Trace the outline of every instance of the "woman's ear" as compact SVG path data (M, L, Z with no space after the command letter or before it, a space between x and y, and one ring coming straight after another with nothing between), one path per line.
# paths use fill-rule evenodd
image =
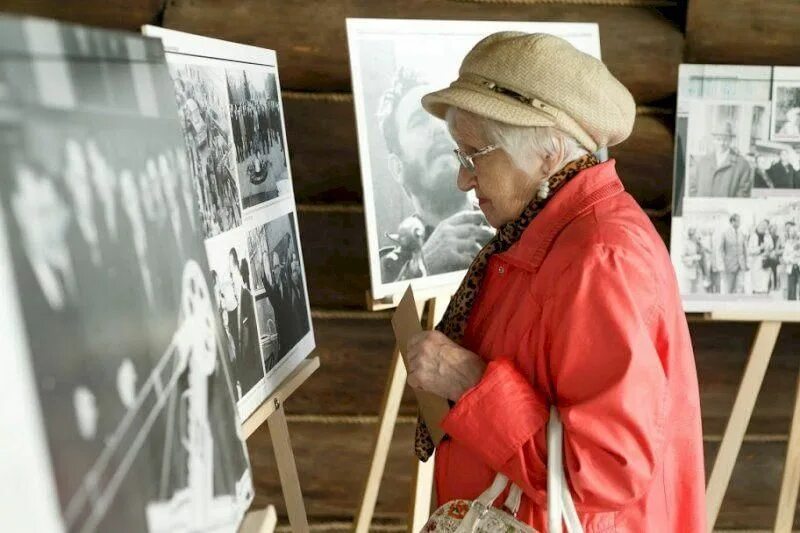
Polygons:
M544 164L545 170L545 176L548 177L558 171L564 166L564 162L566 155L566 144L563 137L558 135L553 138L553 151L547 154Z

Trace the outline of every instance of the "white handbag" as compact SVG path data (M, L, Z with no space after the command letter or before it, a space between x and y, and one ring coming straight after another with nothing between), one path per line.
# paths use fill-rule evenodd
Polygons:
M510 514L492 505L510 483L505 475L498 473L492 485L474 501L458 500L449 502L438 509L431 517L420 533L432 532L443 533L487 533L501 531L508 533L535 533L534 529L516 519L523 491L513 483L504 505ZM563 467L563 427L556 407L551 407L547 431L548 470L547 491L548 530L551 533L562 532L562 519L568 533L584 533L567 483Z

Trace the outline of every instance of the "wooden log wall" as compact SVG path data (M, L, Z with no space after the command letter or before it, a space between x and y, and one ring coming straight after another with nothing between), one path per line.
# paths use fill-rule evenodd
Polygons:
M637 99L638 115L632 138L612 150L627 189L638 199L668 243L675 97L678 65L682 62L800 65L800 0L461 0L328 0L322 3L297 0L0 0L0 11L31 14L111 28L134 30L145 23L276 49L279 60L290 153L300 214L300 226L322 369L287 402L292 438L311 522L316 530L348 530L367 470L376 421L392 346L392 335L387 313L364 312L364 294L369 285L364 223L344 18L358 17L599 22L603 59ZM723 530L771 529L774 518L798 370L800 327L784 327L717 524ZM731 407L755 329L753 325L693 323L691 327L701 387L707 472L710 468ZM414 408L410 395L405 397L377 508L374 530L402 531L407 509ZM285 525L285 511L266 427L248 441L257 489L257 504L276 503ZM794 524L800 528L800 512Z

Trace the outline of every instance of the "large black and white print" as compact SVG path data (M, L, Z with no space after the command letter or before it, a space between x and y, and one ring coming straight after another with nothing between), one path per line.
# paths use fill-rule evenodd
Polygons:
M0 307L18 309L21 322L13 337L25 339L24 347L3 352L11 368L26 369L21 375L33 384L28 398L0 398L4 406L0 419L22 411L34 430L15 432L25 459L41 451L40 470L26 469L4 477L17 488L3 493L19 500L17 523L3 526L38 531L235 531L252 499L252 484L229 376L229 361L222 355L221 326L216 320L193 187L170 80L160 42L135 36L43 21L0 17L0 218L4 231L0 253L4 283ZM4 473L18 465L16 458L4 457Z
M502 23L482 22L348 19L347 24L365 205L373 298L401 295L410 281L420 288L457 284L479 250L490 240L494 233L476 203L473 193L465 193L457 187L458 162L453 152L455 145L448 133L446 124L425 112L419 103L422 95L447 85L456 78L461 59L482 37L500 30L543 31L562 36L587 53L599 56L599 38L596 24Z
M305 337L300 346L273 369L273 364L277 356L277 332L274 311L259 292L260 278L255 273L260 267L260 257L253 262L248 246L249 230L268 221L296 211L291 191L291 179L281 112L275 51L146 25L143 33L162 39L177 89L179 102L189 101L179 93L199 95L201 100L212 103L213 111L205 114L225 123L219 124L207 122L219 133L210 154L218 167L222 156L232 169L235 183L231 185L228 172L216 173L208 181L212 190L211 199L215 198L213 191L222 191L222 197L236 189L238 196L236 203L243 206L240 219L206 241L219 317L224 324L225 350L233 369L235 394L240 417L247 418L315 348L313 334ZM184 123L191 132L193 119ZM298 252L301 247L294 236Z
M306 285L298 244L296 227L293 214L289 213L265 224L251 229L248 234L251 265L256 265L251 271L262 330L262 349L265 360L265 370L270 373L310 331L309 308L307 304Z
M174 82L175 92L188 150L190 167L198 190L200 217L205 237L209 238L241 225L241 208L237 175L235 165L235 151L228 108L227 87L224 72L209 65L183 64L172 62L169 67Z
M228 69L226 73L234 142L236 146L236 159L243 206L247 209L288 194L291 190L276 73L267 67L243 69Z
M224 327L223 342L227 356L233 370L233 380L237 401L240 405L240 413L244 416L250 410L242 406L251 403L249 398L255 395L256 404L262 400L256 387L265 378L259 339L260 337L250 273L252 266L247 250L247 240L244 228L238 228L205 242L211 270L212 289L217 303L217 312Z

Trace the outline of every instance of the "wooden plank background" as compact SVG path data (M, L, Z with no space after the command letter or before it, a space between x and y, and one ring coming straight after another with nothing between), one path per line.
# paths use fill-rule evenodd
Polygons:
M393 339L387 313L365 312L364 295L369 285L363 210L345 32L344 17L422 18L599 22L603 57L616 76L631 89L640 108L632 137L612 151L626 187L647 211L668 243L675 97L678 65L682 62L800 65L800 0L427 0L329 0L321 3L296 0L92 0L74 3L60 0L0 0L0 11L25 13L106 27L134 30L147 23L274 49L278 52L289 144L315 326L323 368L286 403L303 490L314 530L348 530L366 474ZM800 326L787 326L781 334L717 527L732 530L770 529L774 518L799 361L794 349L800 341ZM755 327L751 325L691 323L700 383L707 465L710 469L741 375ZM387 531L403 530L410 476L414 405L410 394L405 396L377 508L375 528ZM275 503L285 526L285 511L266 427L248 441L255 474L258 504Z

